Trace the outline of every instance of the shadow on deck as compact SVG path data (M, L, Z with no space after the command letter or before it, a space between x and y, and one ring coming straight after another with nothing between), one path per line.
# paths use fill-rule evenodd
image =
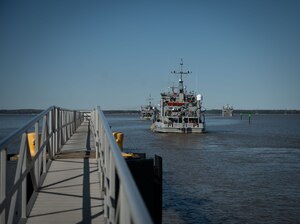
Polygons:
M84 122L62 148L60 153L52 163L46 178L39 192L34 206L27 220L27 223L104 223L103 209L103 199L100 188L97 162L95 158L94 144L94 140L90 133L89 122Z

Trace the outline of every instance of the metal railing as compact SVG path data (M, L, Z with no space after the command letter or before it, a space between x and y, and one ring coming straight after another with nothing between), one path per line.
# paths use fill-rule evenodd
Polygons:
M47 172L54 157L65 143L72 135L82 122L84 117L82 112L64 109L52 106L35 117L24 126L16 131L6 138L0 143L0 223L6 223L10 224L19 222L28 216L32 208L37 196L37 191L43 182ZM16 164L13 183L9 184L8 183L13 171L9 165L10 161L7 161L9 149L16 146L16 143L19 147L18 158ZM29 147L29 142L27 134L30 132L35 132L35 155L31 155ZM28 180L31 179L33 189L29 196L28 192Z
M91 112L91 123L95 141L96 156L98 163L100 178L100 185L104 194L104 215L108 223L133 223L142 224L152 223L151 217L141 196L133 178L117 144L113 136L109 125L102 111L101 111L99 107Z

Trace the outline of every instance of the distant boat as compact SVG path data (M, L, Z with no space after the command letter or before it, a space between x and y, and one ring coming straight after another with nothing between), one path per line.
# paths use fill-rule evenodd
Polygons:
M149 101L148 105L142 106L141 107L141 112L140 112L141 114L140 118L143 120L153 120L154 118L154 111L157 109L152 105L151 100L153 100L153 98L151 98L151 93L149 97L147 100Z
M183 66L183 62L181 58L181 69L179 73L175 71L170 73L176 74L180 74L179 84L177 88L173 86L171 92L167 92L161 93L160 112L155 115L155 119L151 127L152 132L173 133L199 133L204 132L205 128L205 123L204 110L202 110L202 97L199 93L197 96L194 92L188 92L184 86L182 76L185 74L189 74L192 72L183 72L182 68Z
M232 117L233 115L233 107L227 104L226 106L223 106L222 112L222 116L225 117Z

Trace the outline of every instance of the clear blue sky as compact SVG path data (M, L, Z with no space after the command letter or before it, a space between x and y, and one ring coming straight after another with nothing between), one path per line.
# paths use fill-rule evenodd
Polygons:
M208 109L219 108L228 103L239 109L300 109L300 0L265 0L207 1L99 1L56 0L22 1L1 0L0 8L0 109L33 108L47 108L50 104L75 109L88 109L99 105L105 109L138 109L141 104L147 104L146 98L151 94L155 103L159 102L160 92L165 91L174 83L178 83L178 77L170 74L170 70L179 69L180 58L183 58L186 68L194 73L184 78L188 90L193 90L204 95L204 106Z

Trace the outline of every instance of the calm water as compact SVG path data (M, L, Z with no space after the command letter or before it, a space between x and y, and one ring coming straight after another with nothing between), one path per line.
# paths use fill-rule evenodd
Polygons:
M139 120L138 116L117 116L112 115L107 117L113 130L125 132L125 147L129 151L146 152L148 156L159 155L163 157L163 223L299 223L300 217L300 115L258 115L253 117L250 126L247 119L241 120L237 117L229 118L207 116L207 134L161 134L153 133L149 130L150 122ZM0 140L7 135L31 119L32 115L0 115Z
M122 131L125 135L125 147L131 151L145 152L150 156L157 154L163 157L163 186L164 190L163 197L163 223L300 223L300 115L258 115L253 117L250 126L247 119L241 120L237 117L230 118L214 117L207 117L207 134L164 134L152 133L149 129L150 123L139 120L137 116L109 116L109 121L113 130Z
M23 126L32 119L35 115L26 114L10 115L4 114L0 114L0 141L4 139L6 137L11 134L15 131ZM18 152L19 150L20 139L18 139L14 144L10 145L7 152L12 154Z

